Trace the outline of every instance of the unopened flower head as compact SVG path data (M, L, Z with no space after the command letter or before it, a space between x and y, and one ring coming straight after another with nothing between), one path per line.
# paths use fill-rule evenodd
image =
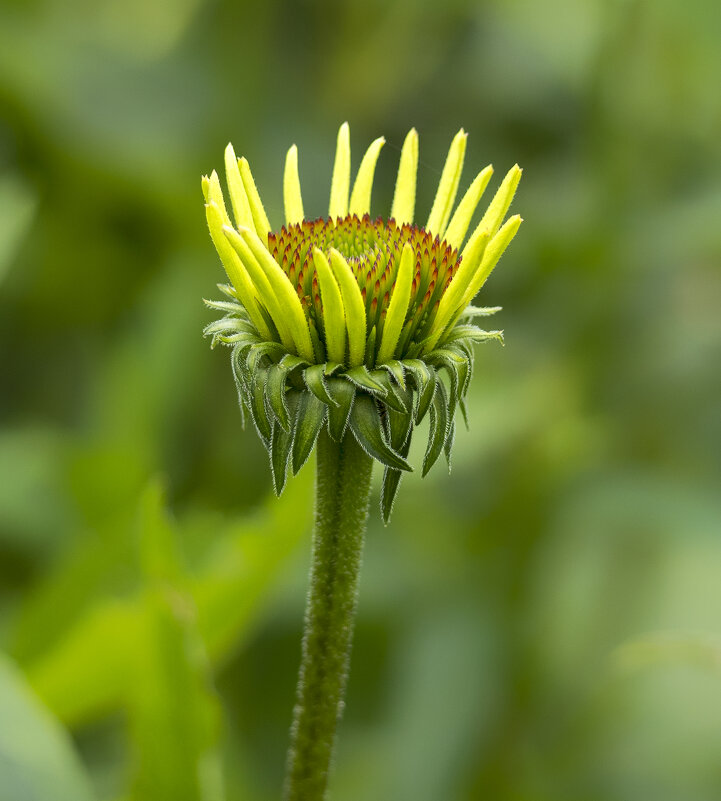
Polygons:
M295 145L287 153L284 176L285 225L272 229L246 159L237 159L231 144L225 151L225 168L231 220L216 171L202 181L209 232L231 283L219 286L231 300L207 303L226 314L205 329L214 341L233 346L232 363L242 408L248 411L270 456L275 489L282 492L289 465L295 474L308 457L323 426L338 441L348 429L369 454L385 465L381 504L387 521L402 473L412 468L406 460L414 427L430 412L429 439L423 465L424 475L444 450L449 459L454 436L456 407L465 415L464 399L473 369L473 343L502 338L501 331L483 331L474 321L498 310L470 305L522 223L518 215L505 219L522 173L517 164L508 172L483 216L467 238L477 206L494 170L489 166L480 171L454 209L465 154L466 134L462 129L452 141L426 225L414 223L419 135L411 129L403 145L390 216L370 218L370 203L376 164L385 139L375 139L364 155L351 190L349 127L345 124L339 129L327 218L305 218Z

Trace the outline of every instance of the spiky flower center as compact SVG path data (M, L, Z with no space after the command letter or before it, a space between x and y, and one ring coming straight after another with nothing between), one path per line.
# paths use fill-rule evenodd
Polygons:
M394 220L374 219L367 214L362 217L348 215L342 218L320 218L286 226L268 235L268 249L295 287L310 326L324 339L323 304L313 254L314 247L320 249L329 257L331 248L338 250L346 259L358 284L366 311L366 335L368 345L380 342L385 319L396 278L403 246L408 242L413 249L415 266L408 306L399 343L399 354L404 355L411 345L422 340L431 327L442 296L461 262L458 250L423 228L406 223L400 226Z

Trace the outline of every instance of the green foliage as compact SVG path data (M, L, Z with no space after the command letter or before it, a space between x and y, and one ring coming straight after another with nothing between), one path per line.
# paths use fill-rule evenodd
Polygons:
M5 801L35 801L42 798L52 798L58 801L91 801L93 796L90 783L72 746L69 735L36 699L18 669L6 657L0 656L0 716L4 722L0 734L0 800Z

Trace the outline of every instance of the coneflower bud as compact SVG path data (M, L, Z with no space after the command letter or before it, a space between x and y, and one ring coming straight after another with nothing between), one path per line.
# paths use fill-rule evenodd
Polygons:
M283 491L289 464L294 474L305 463L323 426L339 442L348 428L365 451L385 466L381 503L384 519L388 520L402 472L412 469L406 459L414 426L430 411L430 433L422 470L425 475L444 449L448 458L453 441L455 408L463 405L473 367L472 343L502 338L501 331L485 331L475 325L474 318L498 311L469 305L519 228L520 216L505 219L522 173L517 164L509 171L484 215L461 251L476 208L492 174L490 165L479 173L452 214L465 155L466 133L461 129L451 145L426 226L414 224L418 143L417 131L411 129L403 145L390 218L370 218L370 203L375 166L385 139L377 139L369 146L351 188L349 134L346 123L339 132L327 218L306 219L302 200L295 144L287 153L283 184L285 225L272 230L246 159L237 159L230 144L225 152L226 180L234 220L230 220L217 172L202 180L209 231L231 283L220 287L230 301L206 302L226 315L204 329L213 341L233 346L232 362L242 407L248 411L269 454L276 492Z

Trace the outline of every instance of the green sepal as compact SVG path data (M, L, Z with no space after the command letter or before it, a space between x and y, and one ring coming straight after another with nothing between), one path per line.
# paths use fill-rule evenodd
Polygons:
M419 397L414 421L416 425L422 421L429 409L434 397L437 380L436 373L431 367L425 366L428 372L430 377L419 392Z
M502 307L479 307L468 305L465 310L461 314L459 319L469 318L473 318L477 316L489 316L501 311Z
M249 347L259 344L258 333L250 333L246 331L238 331L232 330L226 327L220 331L209 332L204 328L204 335L211 336L211 349L215 347L218 342L229 345L241 345Z
M398 412L389 408L386 419L390 445L395 450L399 452L402 447L406 444L413 426L413 415L412 410L405 412ZM411 395L413 390L405 390Z
M467 340L476 343L492 340L495 340L504 343L503 332L499 330L489 331L484 330L474 325L455 325L443 339L443 344L453 343L459 340Z
M246 357L249 346L241 344L236 344L233 348L231 355L231 365L232 371L239 393L245 395L249 393L250 387L250 376L247 369Z
M370 371L370 375L373 380L383 388L383 394L379 396L387 406L400 412L404 412L408 410L405 404L403 396L398 388L391 379L387 371L380 369ZM379 393L372 392L374 395Z
M442 452L448 435L449 418L448 407L448 398L443 381L437 381L432 404L430 408L430 426L428 444L423 463L422 476L425 477Z
M361 447L371 456L386 466L401 470L412 471L411 465L401 456L389 446L385 439L378 406L374 398L364 393L357 393L351 412L349 423L352 432Z
M219 290L225 295L233 300L237 302L238 298L237 292L234 286L230 284L217 283L216 285Z
M324 378L326 365L314 365L305 369L303 373L303 378L306 385L313 395L328 406L337 405L336 401L329 395Z
M405 371L402 363L396 359L391 359L381 365L381 367L387 369L400 387L405 389Z
M298 368L309 365L308 361L294 354L286 353L279 362L289 373Z
M245 406L250 407L250 401L252 390L250 376L247 370L246 357L250 345L246 344L236 344L233 348L231 355L231 366L239 398L239 405L241 413L241 425L244 430L245 427Z
M289 352L280 343L267 341L259 343L251 347L248 355L247 364L249 371L254 373L263 357L268 356L275 361L278 361Z
M265 401L265 385L267 378L267 369L260 368L256 372L254 381L250 390L247 402L251 418L259 436L267 449L269 447L272 431L272 426L268 414Z
M459 389L462 391L467 382L469 367L468 361L465 355L450 348L440 348L433 351L428 357L428 361L445 368L450 380L451 386L450 400L449 404L451 411L454 410L460 396Z
M459 390L459 399L465 397L470 385L473 373L474 365L474 355L471 343L466 340L459 340L446 347L458 352L467 362L467 367L465 380Z
M316 363L321 363L325 361L325 349L321 341L314 322L311 320L309 323L309 329L311 342Z
M212 300L203 298L203 302L205 306L214 310L221 311L237 316L242 317L245 321L249 321L249 318L245 309L238 301L232 301Z
M250 335L246 332L237 332L239 333L225 334L212 334L211 345L212 350L219 342L225 345L233 345L241 343L250 344L254 344L258 341L256 335Z
M295 426L290 426L288 430L284 430L279 424L277 420L273 420L269 450L271 469L274 489L277 495L281 494L286 482L287 470L294 438ZM296 420L296 409L301 393L294 391L288 393L287 403L292 421Z
M374 325L369 333L366 344L365 357L365 364L375 365L375 356L377 332L376 326Z
M448 468L449 475L451 472L451 464L452 450L455 439L455 420L452 419L449 426L449 430L444 445L444 452Z
M331 377L327 379L327 388L334 405L328 405L328 428L329 434L335 441L340 442L345 432L356 394L356 389L354 385L342 378Z
M270 407L276 419L284 431L289 431L291 419L289 415L289 411L286 399L286 386L287 370L282 364L274 364L269 367L265 393Z
M469 422L465 400L462 398L460 398L458 404L461 414L463 418L466 429L468 432L470 429Z
M309 362L301 357L293 354L287 354L281 358L279 363L286 371L286 384L297 389L304 389L301 376L296 380L294 374L297 372L302 375L303 368L309 366Z
M404 370L410 373L416 388L420 393L425 386L431 379L431 374L425 362L419 359L404 359L402 363Z
M382 482L380 503L383 520L386 525L389 523L394 503L400 484L403 475L403 471L393 468L385 467ZM400 456L407 457L410 447L411 437L408 436L405 444L399 449Z
M248 321L236 316L225 316L206 325L203 330L203 336L210 336L232 331L240 333L241 332L250 335L254 338L256 343L261 341L257 331L253 325Z
M389 390L388 390L372 377L368 369L365 365L361 365L350 369L343 375L354 384L367 392L379 395L383 399ZM386 378L386 374L382 373Z
M294 476L305 463L310 455L325 420L326 412L326 404L310 392L301 392L294 429L295 433L292 448L292 469Z

